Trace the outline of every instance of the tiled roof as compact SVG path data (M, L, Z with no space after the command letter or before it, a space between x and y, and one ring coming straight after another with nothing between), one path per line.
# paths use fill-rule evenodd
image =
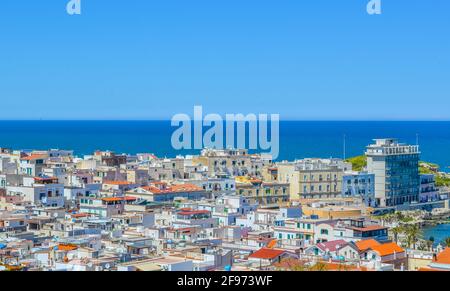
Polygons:
M190 184L182 184L180 185L176 185L168 186L164 189L160 189L156 187L152 186L147 186L141 188L143 189L150 192L154 194L163 194L178 193L193 192L204 191L202 188L196 185Z
M103 184L116 185L129 185L133 184L133 183L126 181L104 181Z
M333 252L339 249L348 244L346 241L342 240L334 240L336 241L331 241L327 242L319 243L317 245L318 248L324 251L328 251Z
M381 244L380 245L369 248L376 252L381 256L386 256L391 255L395 253L401 253L406 251L394 242L389 243Z
M283 254L285 251L273 249L265 248L263 248L253 253L249 256L249 258L264 259L274 259Z
M78 249L78 247L73 245L59 244L58 246L58 250L65 251L72 251Z
M45 155L39 154L31 154L31 155L21 158L21 160L30 161L32 160L43 159L45 158Z
M375 246L381 245L380 244L380 243L374 239L368 239L366 240L362 240L355 243L355 244L360 251L364 251Z

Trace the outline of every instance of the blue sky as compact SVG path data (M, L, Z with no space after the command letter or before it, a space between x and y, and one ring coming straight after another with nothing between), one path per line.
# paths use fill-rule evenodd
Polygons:
M450 120L450 0L382 0L383 15L369 16L364 8L369 0L163 0L82 0L82 16L68 16L65 11L66 0L27 1L23 0L2 0L0 4L0 81L1 119L166 119L177 113L192 113L194 105L203 105L205 113L279 113L282 119L319 120Z

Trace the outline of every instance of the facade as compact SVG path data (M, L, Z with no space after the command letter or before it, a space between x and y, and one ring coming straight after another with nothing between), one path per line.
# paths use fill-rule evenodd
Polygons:
M22 197L22 200L31 202L36 205L42 206L57 207L63 207L65 202L64 195L64 186L58 183L58 179L52 178L28 177L24 177L22 180L20 185L8 186L6 188L6 192L8 196L17 196Z
M247 179L244 177L238 177L236 185L236 193L249 199L252 203L256 203L262 206L276 206L288 202L290 195L289 196L290 185L289 183L267 182L257 179Z
M143 199L154 202L173 202L177 198L183 198L191 200L199 200L208 198L211 196L211 192L206 191L202 188L196 185L190 184L169 185L164 182L152 182L149 186L139 187L134 189L127 192L127 195Z
M396 139L376 139L374 144L367 146L366 154L367 158L367 169L369 173L375 174L375 194L376 204L382 206L395 206L419 201L419 188L420 183L419 168L419 146L415 145L408 145L399 143Z
M342 188L342 179L344 171L351 170L351 165L339 159L305 159L290 163L281 163L277 165L278 169L278 181L282 183L290 183L290 197L295 200L302 199L320 199L335 198L341 196Z
M425 202L436 201L440 199L438 190L437 189L435 185L435 175L433 174L421 174L420 177L420 202Z
M365 205L374 207L376 206L375 195L375 175L364 172L345 172L343 177L342 188L342 197L345 198L360 198Z

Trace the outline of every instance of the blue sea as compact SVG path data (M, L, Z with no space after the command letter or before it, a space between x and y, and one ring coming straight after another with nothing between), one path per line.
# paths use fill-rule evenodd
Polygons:
M450 122L437 122L347 121L281 121L280 126L280 153L279 160L290 160L307 157L343 157L343 140L346 135L346 157L363 155L366 146L375 138L395 137L406 143L415 144L418 136L422 154L421 159L439 164L443 170L449 170L450 162ZM171 127L170 121L0 121L0 147L8 147L16 149L45 149L54 148L74 150L77 155L91 154L94 150L111 150L120 153L133 153L150 152L162 157L168 157L183 154L194 154L199 152L194 150L184 151L175 151L171 145L171 136L175 128Z
M428 240L432 237L434 239L435 245L439 244L444 242L446 238L450 236L450 221L446 224L442 224L435 226L425 228L422 232L422 238L426 240Z

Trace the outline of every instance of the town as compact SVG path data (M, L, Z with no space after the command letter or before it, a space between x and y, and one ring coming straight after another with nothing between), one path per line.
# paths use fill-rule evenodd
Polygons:
M330 158L305 158L293 161L274 161L270 154L252 153L244 149L203 149L196 155L172 157L158 157L151 153L121 154L110 151L97 151L79 158L70 150L21 150L0 148L0 270L19 271L318 271L417 271L450 270L450 240L436 242L434 238L421 235L422 227L447 222L450 215L448 174L440 171L437 165L420 161L420 145L407 145L394 138L377 139L360 152L362 156L348 159Z

